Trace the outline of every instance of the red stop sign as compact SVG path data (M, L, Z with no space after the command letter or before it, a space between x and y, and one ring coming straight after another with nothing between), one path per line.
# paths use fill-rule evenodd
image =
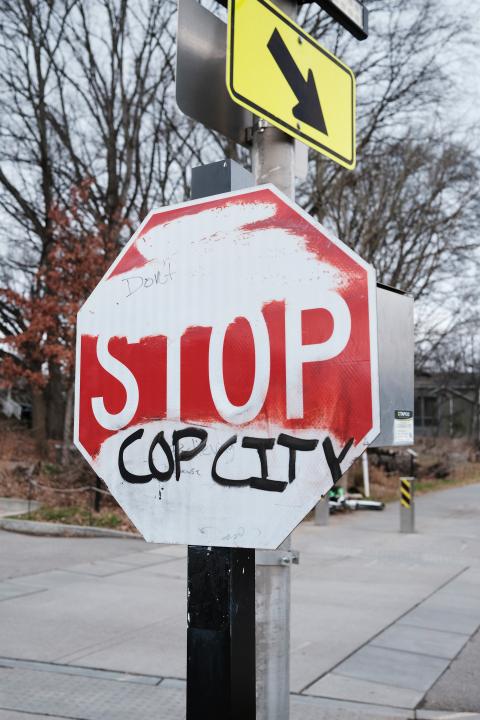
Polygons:
M78 335L75 443L148 541L224 546L276 547L379 432L374 269L270 185L249 190L196 201L151 212L79 312Z

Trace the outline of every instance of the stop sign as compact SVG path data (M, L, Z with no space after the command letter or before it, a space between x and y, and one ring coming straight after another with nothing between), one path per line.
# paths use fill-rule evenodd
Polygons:
M261 186L250 190L225 194L151 212L78 313L77 334L75 443L148 542L260 548L276 548L379 432L375 290L375 270L272 186Z

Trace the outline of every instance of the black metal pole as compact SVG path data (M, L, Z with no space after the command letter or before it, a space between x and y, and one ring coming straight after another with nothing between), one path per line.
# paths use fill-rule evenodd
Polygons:
M188 552L187 704L187 720L254 720L256 712L255 693L255 551L250 549L210 548L199 546L190 546Z
M187 720L256 720L255 650L255 553L253 549L189 546L188 551L187 648ZM192 169L192 199L254 186L253 176L233 161L227 160Z

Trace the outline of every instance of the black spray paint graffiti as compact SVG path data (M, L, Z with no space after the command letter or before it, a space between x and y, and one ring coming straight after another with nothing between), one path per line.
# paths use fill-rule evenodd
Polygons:
M221 476L217 470L219 461L229 448L237 443L238 435L233 435L217 450L212 464L211 473L212 479L218 484L229 487L239 487L246 486L263 491L282 492L296 479L296 468L297 452L307 452L315 450L319 441L315 439L301 439L281 432L277 439L246 436L242 439L241 447L257 451L260 468L260 475L242 479L234 479ZM182 463L191 461L205 449L209 433L203 428L189 427L172 433L172 449L161 430L153 439L148 450L148 458L149 474L141 475L132 473L125 467L125 453L128 448L143 437L144 429L137 429L123 441L119 449L118 464L120 475L127 482L134 484L143 484L155 479L162 483L170 480L174 473L178 482L182 472ZM273 450L275 444L289 448L288 482L279 481L269 477L267 451ZM328 437L321 443L334 485L342 476L341 465L353 443L353 437L348 441L337 457L330 439ZM154 453L158 446L162 450L166 463L166 469L160 470L154 462ZM181 442L192 438L200 441L190 449L184 449Z
M237 438L235 434L220 447L215 457L212 467L212 477L217 483L228 486L248 485L253 488L268 491L283 492L287 486L287 482L276 481L268 478L268 471L267 450L273 449L275 442L275 438L266 438L244 437L242 443L242 448L256 449L259 457L261 477L252 477L242 480L235 480L222 477L217 473L217 466L218 462L227 449L237 443ZM303 440L281 433L277 439L277 444L289 448L289 482L294 482L296 470L296 450L306 451L313 450L318 446L318 440Z

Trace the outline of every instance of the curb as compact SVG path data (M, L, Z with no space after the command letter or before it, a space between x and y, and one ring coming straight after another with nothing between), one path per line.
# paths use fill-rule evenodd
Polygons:
M415 716L416 720L480 720L480 714L476 713L462 711L458 712L454 711L449 711L427 710L417 709Z
M137 533L133 533L105 528L100 528L89 526L83 526L44 522L5 518L0 518L0 529L6 531L38 536L63 537L81 537L85 538L94 537L126 538L131 539L141 539L141 535Z

